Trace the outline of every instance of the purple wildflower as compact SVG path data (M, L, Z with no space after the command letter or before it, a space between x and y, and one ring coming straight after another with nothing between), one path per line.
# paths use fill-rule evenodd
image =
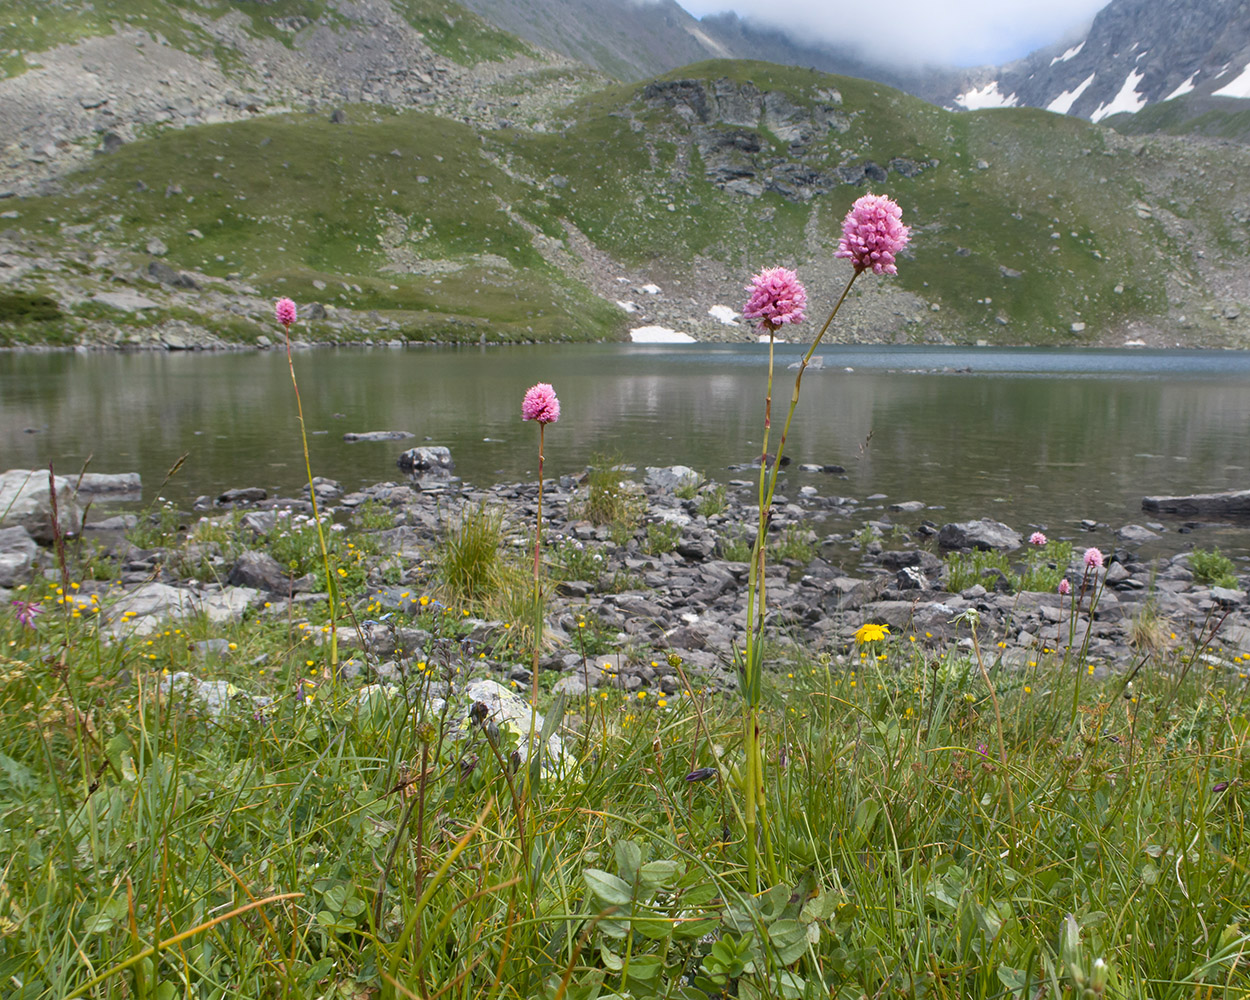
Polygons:
M17 620L22 626L33 629L34 627L33 619L38 615L44 613L42 608L37 602L27 602L20 600L13 600L12 603L16 610L16 616Z

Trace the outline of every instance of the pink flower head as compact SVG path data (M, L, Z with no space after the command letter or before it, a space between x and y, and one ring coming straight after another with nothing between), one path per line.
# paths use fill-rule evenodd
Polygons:
M887 196L879 196L869 193L856 200L844 219L842 236L835 257L851 259L856 271L871 270L877 274L897 274L895 255L908 245L911 229L901 223L901 207Z
M1083 562L1087 569L1100 568L1104 566L1104 558L1100 550L1095 547L1091 547L1086 550L1083 557Z
M807 304L807 295L804 287L793 270L779 267L762 270L751 279L751 283L745 289L752 294L743 309L743 318L759 321L760 326L774 331L784 324L794 324L802 321Z
M522 414L523 420L534 420L543 425L556 422L560 416L560 403L553 388L550 384L538 383L525 392L522 407Z
M1035 531L1030 536L1028 540L1029 544L1040 547L1047 545L1047 538L1043 532Z
M1063 596L1070 594L1071 590L1071 585L1067 578L1063 578L1058 585L1058 593Z
M288 327L296 322L297 316L297 310L295 302L289 298L284 297L278 300L275 307L275 315L278 322L284 326Z

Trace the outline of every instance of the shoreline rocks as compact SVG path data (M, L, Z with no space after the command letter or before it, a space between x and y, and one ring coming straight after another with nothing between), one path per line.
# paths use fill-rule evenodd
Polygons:
M1121 669L1138 660L1145 649L1195 645L1214 615L1226 616L1220 633L1198 651L1225 662L1250 651L1250 617L1244 564L1236 590L1197 583L1185 551L1145 558L1138 545L1180 544L1181 535L1150 539L1151 530L1131 525L1090 535L1075 522L1068 533L1078 552L1096 541L1107 559L1104 569L1089 572L1078 560L1066 568L1073 594L1014 592L998 571L956 593L949 590L944 551L952 546L1005 548L1021 536L1008 525L986 519L938 526L922 519L929 508L884 513L880 502L833 496L805 486L792 497L776 496L770 533L768 629L777 649L826 653L849 669L857 663L854 631L867 621L890 625L893 640L937 653L971 653L972 634L964 615L976 612L982 653L1005 669L1032 669L1047 656L1062 657L1070 641L1088 644L1088 662L1098 670ZM636 525L597 525L586 519L587 487L579 476L544 482L544 560L551 585L541 669L559 673L558 689L571 697L604 685L663 696L693 683L724 690L737 686L731 651L739 643L748 567L742 560L756 516L752 483L695 484L682 467L626 471L640 514ZM235 532L236 556L190 532L179 546L137 550L120 530L105 539L121 578L107 584L84 580L76 600L101 602L101 627L111 636L150 632L166 619L205 613L212 621L236 621L247 611L306 619L318 642L326 597L319 571L296 578L266 547L307 521L307 500L269 497L262 490L226 490L233 512L209 506L208 523ZM340 628L340 647L364 682L394 683L406 676L409 658L429 654L443 640L415 627L393 625L394 612L417 612L437 596L433 564L437 543L470 511L486 508L499 513L504 550L522 559L532 541L539 485L516 483L480 488L451 479L414 478L323 498L322 516L349 524L362 504L372 510L367 530L378 556L364 566L369 589L355 601L361 629ZM508 624L464 617L453 655L480 656L477 667L510 683L530 684L529 666L497 655ZM0 562L9 585L52 570L53 559L20 527L1 532ZM872 528L818 536L813 529L829 516ZM592 622L599 654L583 655L584 624ZM210 573L225 584L200 584L190 573ZM378 527L378 512L389 511L389 525Z

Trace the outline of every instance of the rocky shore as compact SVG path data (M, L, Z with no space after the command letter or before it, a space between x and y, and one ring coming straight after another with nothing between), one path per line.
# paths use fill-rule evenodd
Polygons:
M881 505L806 486L774 502L768 570L769 631L774 663L823 654L846 670L859 660L853 633L866 622L889 625L891 640L938 652L972 652L973 628L986 661L1010 670L1059 662L1072 638L1095 672L1126 670L1144 660L1161 665L1186 650L1210 668L1244 678L1243 657L1250 659L1250 612L1244 571L1233 588L1200 583L1186 551L1144 557L1143 545L1159 551L1161 525L1076 526L1073 564L1064 568L1073 593L1016 591L997 569L953 592L949 554L976 550L1005 552L1014 564L1029 551L1020 531L991 520L938 524L922 502ZM722 484L702 483L695 472L680 466L622 471L632 513L629 523L595 524L587 517L588 477L566 477L543 484L544 557L550 590L541 668L559 675L555 689L573 695L606 684L662 696L694 683L722 689L736 686L730 651L740 641L747 565L743 560L757 514L754 472ZM165 507L138 514L101 512L106 495L138 487L134 477L95 477L97 481L57 480L57 506L64 532L79 533L111 579L76 579L71 601L97 618L102 632L115 639L149 633L171 621L201 614L223 624L252 614L289 618L324 638L325 598L317 571L293 577L275 555L278 541L311 524L308 497L270 497L262 489L238 489L199 499L191 513ZM475 511L497 514L504 547L523 561L532 544L539 489L533 482L478 488L450 477L441 456L430 456L414 477L345 494L333 480L315 481L322 514L346 537L369 540L357 562L363 581L353 600L357 627L340 623L345 675L362 683L397 681L446 639L416 621L439 596L439 541ZM0 477L0 602L7 608L59 574L52 546L47 474L11 470ZM504 683L529 684L529 656L505 651L510 622L476 617L455 611L456 654ZM853 534L818 535L819 520L833 516L863 526ZM1088 571L1079 557L1086 548L1099 548L1106 566ZM164 544L150 541L158 527Z

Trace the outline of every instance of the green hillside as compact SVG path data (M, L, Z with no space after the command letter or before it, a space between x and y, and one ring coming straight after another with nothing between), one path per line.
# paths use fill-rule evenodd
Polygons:
M875 314L850 316L847 334L864 339L1051 344L1110 343L1141 322L1169 332L1184 323L1190 343L1245 344L1246 336L1212 307L1177 320L1177 288L1200 301L1219 274L1243 268L1250 246L1250 229L1224 209L1250 200L1250 171L1240 148L1205 148L1206 184L1193 188L1180 226L1174 197L1159 205L1160 191L1187 171L1184 150L1150 147L1077 119L1029 109L952 114L879 84L762 63L702 63L643 85L607 88L569 106L545 130L479 129L435 115L356 106L339 125L322 114L286 114L160 133L95 159L43 197L7 200L0 218L0 238L30 261L16 289L60 302L63 318L0 322L0 340L79 339L103 318L150 326L172 317L194 319L230 340L256 337L266 301L278 293L332 307L328 335L340 340L386 333L411 339L619 338L627 326L608 283L618 271L691 290L691 298L738 306L743 280L763 264L797 265L818 301L846 280L846 264L832 258L844 211L868 188L900 201L915 240L897 278L873 284ZM163 263L199 276L200 290L169 290L147 274L153 240L163 245ZM121 317L93 297L120 284L154 296L155 306Z

